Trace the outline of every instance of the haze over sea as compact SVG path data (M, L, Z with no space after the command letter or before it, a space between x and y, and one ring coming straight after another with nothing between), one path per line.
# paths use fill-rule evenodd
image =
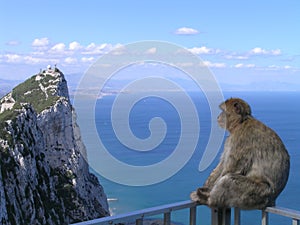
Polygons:
M91 167L92 171L97 175L106 192L109 199L110 208L113 215L155 206L187 200L191 191L202 185L220 159L221 148L210 166L204 172L199 172L198 167L210 134L211 122L209 106L203 93L197 92L191 92L190 94L197 108L200 122L200 132L198 144L192 157L180 171L170 178L162 182L153 185L136 187L119 184L108 180ZM181 127L178 114L173 106L167 102L156 97L148 97L139 102L132 108L129 121L132 131L138 138L146 138L150 135L148 127L150 119L154 117L160 117L165 121L167 128L166 137L159 147L146 153L131 150L126 147L117 139L112 128L110 114L112 105L116 95L108 95L98 99L95 109L95 121L99 137L112 156L123 162L138 166L149 165L161 161L171 154L178 141ZM298 178L300 163L299 157L300 119L300 109L297 105L300 98L300 92L223 92L225 98L234 97L243 98L251 105L253 116L267 125L277 132L285 144L291 157L291 166L288 184L277 200L277 206L300 210L299 205L300 200L299 189L300 182ZM79 123L88 150L89 161L93 163L97 162L97 157L93 157L96 150L95 140L90 140L88 130L84 126L84 117L79 117ZM260 211L242 211L242 224L251 225L259 223L261 216ZM205 206L199 206L198 211L197 224L206 225L210 223L210 210ZM184 224L188 224L188 210L172 213L172 221ZM278 216L270 215L271 224L288 224L290 220ZM149 174L145 174L146 180ZM130 177L130 173L125 175ZM175 95L177 93L169 93Z

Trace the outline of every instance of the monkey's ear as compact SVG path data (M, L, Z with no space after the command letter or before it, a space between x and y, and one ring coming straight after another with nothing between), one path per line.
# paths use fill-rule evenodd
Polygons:
M233 103L234 110L237 114L241 116L241 121L240 121L241 123L246 120L250 115L251 117L251 109L249 105L245 102L242 100L238 100Z
M243 104L238 103L240 102L236 102L233 104L235 112L240 115L244 114L243 111L244 113L244 109L242 105Z

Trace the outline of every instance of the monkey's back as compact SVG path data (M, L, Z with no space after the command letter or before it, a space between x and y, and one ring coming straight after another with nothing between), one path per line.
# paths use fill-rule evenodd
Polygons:
M289 174L290 163L289 159L289 155L282 141L275 131L265 125L261 122L252 117L250 117L242 123L238 127L235 133L237 135L234 137L236 145L235 147L237 151L239 149L245 149L240 153L244 155L240 158L246 157L252 159L249 165L249 168L245 168L245 176L251 177L268 182L272 188L274 192L274 197L276 198L284 188L287 182Z

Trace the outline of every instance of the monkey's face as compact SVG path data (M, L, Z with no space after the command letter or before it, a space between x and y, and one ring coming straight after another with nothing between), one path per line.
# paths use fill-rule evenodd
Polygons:
M220 104L220 108L222 111L218 117L218 122L219 126L230 131L231 131L239 124L243 123L248 117L249 116L251 116L251 111L250 107L246 102L241 99L235 98L231 98Z
M223 109L222 111L217 118L218 123L221 128L226 129L227 129L226 126L226 113Z

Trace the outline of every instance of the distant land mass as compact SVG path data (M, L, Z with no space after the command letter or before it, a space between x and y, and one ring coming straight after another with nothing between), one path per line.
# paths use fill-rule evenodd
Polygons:
M223 80L219 82L217 78L216 81L219 85L222 91L226 92L227 91L272 91L300 91L300 85L297 83L293 83L281 81L267 81L263 82L259 81L253 81L246 83L245 82L241 83L232 82L228 81L224 78L221 79ZM106 94L113 94L117 93L127 84L135 80L121 79L115 79L107 83L103 90ZM70 74L66 74L65 76L68 81L68 88L71 99L75 95L78 90L77 89L82 77L84 76L84 73L74 73ZM14 86L24 81L16 80L10 80L0 79L0 97L1 97L10 92ZM183 78L177 78L176 82L180 85L187 87L192 80L190 80ZM188 91L199 91L198 86L196 89L194 85L191 85L191 89ZM98 93L100 94L101 89Z
M90 173L86 155L86 150L77 124L75 111L70 101L66 79L60 70L48 68L13 88L14 81L8 82L1 81L1 87L11 88L11 92L5 94L0 100L0 216L0 224L68 224L108 216L109 212L107 198L103 189L96 176Z
M0 97L4 96L6 94L11 91L13 87L14 87L18 84L22 82L21 80L10 80L0 79Z

